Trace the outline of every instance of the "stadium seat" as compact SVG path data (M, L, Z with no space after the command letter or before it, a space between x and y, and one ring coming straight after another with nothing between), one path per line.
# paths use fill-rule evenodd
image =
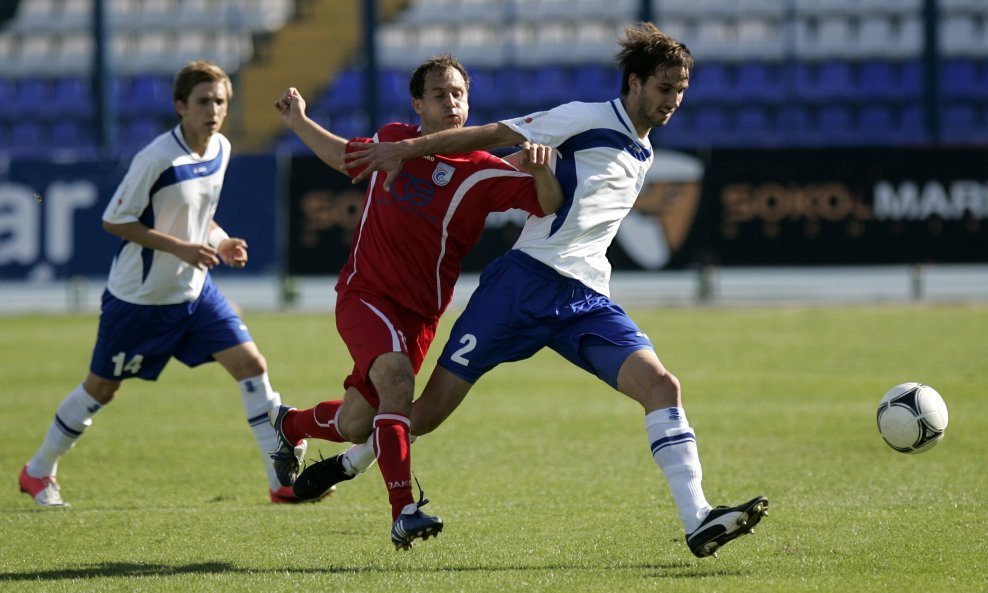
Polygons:
M981 60L959 58L945 61L941 63L940 76L940 86L942 94L948 98L963 97L974 98L988 98L988 68L985 61Z
M859 94L855 82L852 63L842 60L832 60L813 64L801 64L797 66L795 80L795 91L798 98L810 102L828 101L835 99L853 99Z
M16 95L17 85L14 79L10 78L0 77L0 105L8 106L13 102ZM6 108L0 111L0 120L8 119L8 111Z
M782 139L781 133L775 120L775 110L767 106L754 105L738 106L734 118L733 133L729 143L733 146L756 146L761 147L778 145Z
M900 137L899 125L895 120L893 109L888 106L880 104L870 104L862 107L859 116L857 130L862 143L874 145L883 145L897 142Z
M566 102L574 100L572 72L568 69L558 66L544 66L534 70L533 83L528 90L531 101L537 109L547 109Z
M95 149L95 143L91 131L90 126L78 120L62 120L52 123L50 141L52 146L58 148L73 150Z
M848 105L836 104L826 104L819 108L816 119L816 132L824 143L835 145L850 145L861 141L861 136L857 128L852 108Z
M154 117L169 116L174 113L174 102L172 96L172 87L169 79L161 75L148 74L134 77L125 96L119 106L120 111L126 116L140 115Z
M409 89L409 75L402 70L383 70L378 73L378 82L379 104L384 111L391 111L407 108L411 100Z
M988 28L983 19L976 19L967 14L947 14L939 22L939 48L945 57L979 57L988 54Z
M77 118L87 118L93 115L93 104L90 79L75 76L56 79L49 99L39 106L39 115L50 118L60 117Z
M505 95L512 90L505 88L503 84L498 84L498 71L484 68L472 69L468 68L471 78L471 83L469 95L471 111L475 109L485 110L499 107L505 103Z
M121 129L119 147L122 153L126 155L131 155L142 148L157 136L167 130L168 126L164 124L159 120L141 117L127 122Z
M693 120L696 139L700 145L710 145L717 146L722 145L731 134L729 127L728 116L724 107L712 105L708 105L695 110L695 116Z
M868 99L891 100L896 98L899 94L896 65L888 60L879 59L862 62L858 69L858 91L862 98Z
M45 78L21 78L17 84L16 91L11 101L4 106L5 116L15 118L31 118L37 115L38 106L48 104L51 93L49 80Z
M504 39L497 24L489 23L468 23L459 29L456 36L456 43L451 49L451 53L455 56L470 70L483 67L499 67L505 62L504 49Z
M573 99L592 102L599 102L608 101L618 96L620 91L622 73L616 67L599 64L583 64L575 68L573 80Z
M49 140L47 130L44 125L37 121L33 120L24 120L13 123L10 133L10 144L20 150L37 149L47 146Z
M781 64L762 62L750 62L737 65L733 95L739 101L756 101L770 103L779 103L783 101L786 93L783 76L784 68ZM687 91L688 95L692 96L691 91Z
M687 91L687 96L691 102L706 103L719 103L729 101L735 91L733 76L734 69L731 65L720 62L701 62L696 66Z
M363 105L364 99L364 79L361 71L354 67L349 67L340 71L332 82L328 90L316 104L330 113L341 112L355 109Z

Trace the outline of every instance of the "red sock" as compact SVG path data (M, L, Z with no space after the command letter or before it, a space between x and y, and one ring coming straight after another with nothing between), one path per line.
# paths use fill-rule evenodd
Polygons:
M343 402L339 400L322 402L310 409L292 411L285 416L282 427L286 437L293 442L306 438L314 438L336 442L348 442L336 428L336 415Z
M412 491L409 433L410 420L406 417L398 414L378 414L374 420L374 448L380 470L388 490L394 521L406 505L414 503Z

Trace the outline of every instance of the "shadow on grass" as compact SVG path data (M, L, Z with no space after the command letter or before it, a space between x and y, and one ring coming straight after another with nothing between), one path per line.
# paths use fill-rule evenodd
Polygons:
M634 564L605 567L570 564L490 566L433 566L411 567L363 566L328 566L316 568L281 568L263 569L240 567L224 562L210 562L181 565L143 564L119 562L108 562L74 568L34 571L0 573L0 582L33 581L52 581L76 579L159 576L164 577L187 574L257 574L262 573L333 574L388 573L399 571L404 572L466 573L473 572L553 571L559 570L604 572L614 570L644 570L649 578L715 577L741 575L744 571L732 570L706 570L702 567L691 563L647 564Z

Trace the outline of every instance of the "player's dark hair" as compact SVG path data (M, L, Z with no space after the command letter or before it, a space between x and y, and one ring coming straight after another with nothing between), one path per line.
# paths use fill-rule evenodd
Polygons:
M423 99L425 94L425 80L428 73L434 70L442 72L450 68L456 69L462 75L468 93L470 86L470 79L466 68L454 57L448 54L441 54L430 58L418 67L412 74L409 84L409 89L411 97L415 99Z
M633 73L642 81L661 70L672 67L685 68L688 76L692 75L694 62L690 50L682 43L663 32L651 22L641 22L638 28L626 28L624 37L618 41L622 49L616 55L619 67L623 70L621 90L621 95L626 96L630 89L629 78Z
M228 76L223 69L212 63L201 60L190 62L176 75L173 85L173 99L186 104L193 89L199 84L205 82L213 83L222 82L226 88L227 100L232 99L233 93L232 84Z

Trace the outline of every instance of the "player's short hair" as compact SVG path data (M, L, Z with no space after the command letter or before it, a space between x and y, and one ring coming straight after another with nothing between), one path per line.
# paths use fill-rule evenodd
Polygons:
M415 99L420 99L424 98L425 92L425 80L428 73L434 70L442 72L448 69L452 68L458 71L463 77L466 87L467 92L469 93L470 83L470 78L466 69L456 58L449 54L441 54L430 58L413 71L409 84L409 89L411 97Z
M190 62L176 75L173 85L173 99L187 104L191 91L199 84L205 82L212 83L221 82L225 87L228 102L232 98L233 94L232 84L229 77L223 69L216 65L206 61L199 60Z
M674 67L685 68L688 76L692 75L694 62L692 54L686 45L663 32L651 22L641 22L637 28L630 27L625 29L625 36L618 41L622 49L616 55L619 67L623 70L622 76L621 95L626 96L630 89L629 76L634 73L643 81L659 70Z

